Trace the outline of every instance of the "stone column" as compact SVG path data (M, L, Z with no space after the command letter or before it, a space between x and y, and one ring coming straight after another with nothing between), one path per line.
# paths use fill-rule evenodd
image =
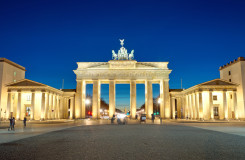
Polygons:
M232 94L232 98L233 102L232 100L234 109L235 119L238 119L238 115L237 106L237 95L236 91L233 91Z
M18 97L17 108L17 112L16 117L17 115L17 120L20 120L21 118L21 101L22 95L21 91L18 91Z
M65 106L64 103L64 98L62 97L60 97L60 105L59 114L59 118L62 119L64 118L64 112L63 111Z
M98 80L93 80L93 96L92 111L92 117L93 119L97 119L98 117Z
M98 98L97 102L98 101L97 107L97 111L98 115L97 113L97 119L100 119L100 113L101 99L101 82L102 81L98 80Z
M193 106L192 102L193 104L191 93L188 95L188 98L189 106L190 118L193 119Z
M152 82L147 80L146 81L145 89L146 89L145 95L146 93L145 98L145 109L147 117L147 118L151 118L151 114L153 114L153 104L152 89Z
M186 101L185 96L183 96L181 97L182 105L182 111L181 118L185 118L186 116Z
M198 93L194 93L195 97L195 105L196 109L195 107L196 113L196 118L199 119L199 107L198 103L199 105L198 100Z
M60 119L60 96L58 96L57 99L57 118Z
M56 115L57 111L56 113L57 107L57 93L54 97L54 107L53 116L55 120L57 117L57 113Z
M175 104L176 106L175 102L175 98L173 97L172 97L172 119L175 119Z
M49 110L49 118L52 119L53 119L53 115L52 117L53 112L52 112L54 108L54 93L51 94L51 100L50 98L51 102L50 101L51 104Z
M210 90L209 93L209 118L212 119L214 118L213 105L213 96L212 92L214 91Z
M10 118L11 102L11 93L9 90L8 94L7 105L6 115L6 119Z
M114 113L115 115L115 80L109 80L109 117L112 118L113 116Z
M186 116L189 120L190 117L190 113L189 104L189 98L188 93L185 97L186 101Z
M31 120L33 120L35 119L35 90L32 91L31 104L31 118L30 116Z
M49 103L49 95L50 97L49 92L47 92L46 95L47 96L45 110L45 114L44 119L48 119Z
M75 117L76 119L81 118L81 113L82 99L82 83L81 81L77 81L76 91L75 96Z
M225 89L223 92L223 103L224 117L226 119L228 119L228 113L227 100L227 92Z
M136 82L135 80L131 80L130 85L130 110L131 118L135 119L136 113Z
M86 115L86 108L85 104L87 103L85 103L86 97L86 82L87 81L83 80L81 86L82 91L81 94L81 107L82 105L81 110L81 118L85 119Z
M164 101L164 81L162 80L160 80L160 116L161 118L165 118L165 114Z
M193 95L193 99L194 113L194 118L197 119L197 106L196 97L196 93L194 91Z
M202 93L200 90L199 95L199 117L202 121L204 117L203 114L203 106L202 97Z
M164 80L164 102L165 114L165 118L170 118L171 116L170 106L170 102L169 87L169 80Z
M70 119L73 119L74 115L74 97L71 97L70 100Z
M63 112L64 112L63 115L64 113L64 118L67 119L68 117L68 111L69 99L67 97L65 98L64 99L65 106Z
M192 119L196 119L195 105L194 93L193 93L190 95L191 99L191 103L192 105L191 104L192 108Z
M45 116L45 91L42 91L41 100L41 120L44 120Z

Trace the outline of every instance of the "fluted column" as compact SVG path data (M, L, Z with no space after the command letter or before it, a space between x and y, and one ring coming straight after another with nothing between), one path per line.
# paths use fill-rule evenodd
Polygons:
M41 120L44 120L45 116L45 91L42 91L41 100Z
M192 95L193 99L193 105L194 115L194 119L197 119L197 110L196 97L195 93L194 91Z
M200 90L199 94L198 99L199 97L199 118L203 120L204 116L203 118L203 102L202 98L203 100L202 96L202 92Z
M81 113L82 99L82 83L79 81L77 81L76 91L75 96L75 116L76 120L77 118L81 118Z
M172 97L172 119L175 119L175 104L176 106L175 102L175 98L173 97Z
M57 99L57 118L60 119L60 96L58 96Z
M195 102L193 93L192 92L190 96L191 100L192 114L192 119L195 119L196 118L195 111Z
M64 112L63 112L65 105L64 104L64 100L65 98L64 97L60 97L60 105L59 114L59 118L62 119L64 118Z
M164 101L164 80L160 80L160 116L161 118L165 118L165 114Z
M7 106L6 115L6 119L10 118L11 102L11 92L8 92Z
M115 115L115 82L114 80L110 80L109 83L109 117L112 118L113 116L114 113Z
M44 119L48 119L49 103L49 95L50 97L49 92L46 93L46 97L47 99L46 100L45 113Z
M70 119L73 119L74 117L74 98L72 96L70 99Z
M49 111L50 115L50 119L53 119L53 115L54 105L54 93L52 93L51 96L51 105Z
M234 91L232 92L232 96L233 102L232 100L234 109L235 119L238 119L238 115L237 106L237 95L236 91Z
M18 91L18 97L17 108L17 112L16 116L18 117L16 117L18 121L19 120L21 119L21 99L22 95L21 91Z
M135 119L136 113L136 82L135 80L131 80L130 85L130 110L131 118Z
M81 118L85 119L86 115L86 108L85 104L87 103L85 103L86 97L86 82L87 81L83 80L81 86L82 91L81 94L81 107L82 105L81 110Z
M53 118L56 119L57 117L56 113L58 112L56 112L57 108L57 94L55 94L54 99L54 105L53 114Z
M189 102L188 93L185 97L186 101L186 116L189 120L190 116L190 111L189 106Z
M100 118L100 113L101 99L101 82L102 81L98 80L98 97L97 102L98 100L97 109L97 114L98 112L97 117L99 120Z
M32 91L31 102L31 118L30 116L31 120L34 120L35 118L35 91L36 90Z
M196 109L195 107L196 113L196 118L199 119L199 108L198 97L198 93L194 93L195 97L195 105Z
M185 103L186 100L184 95L182 98L181 96L182 107L182 111L181 118L185 118L186 116L186 101Z
M192 99L191 92L188 96L189 107L190 111L190 118L193 119L193 108L192 101L193 103Z
M98 80L93 80L93 96L92 111L92 117L93 119L97 119L98 117Z
M165 114L165 118L170 118L171 116L170 103L169 88L169 80L164 80L164 102Z
M152 89L152 82L147 80L144 82L146 83L145 86L146 91L145 92L145 109L147 117L147 118L151 118L151 114L153 114L153 104Z

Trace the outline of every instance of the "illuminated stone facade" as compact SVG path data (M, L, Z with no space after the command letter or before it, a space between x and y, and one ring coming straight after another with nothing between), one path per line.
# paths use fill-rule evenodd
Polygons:
M237 119L239 118L238 114L239 112L237 104L237 87L240 85L219 79L214 80L203 83L197 85L185 90L173 90L170 92L171 104L171 110L172 116L170 117L174 119L178 118L193 119L202 120L219 119L223 120L224 119L228 120L229 119Z
M111 118L115 112L115 92L116 94L115 85L118 84L130 84L130 102L131 106L130 111L132 118L135 118L136 112L136 84L145 84L145 112L149 118L153 112L152 84L155 83L160 84L160 96L161 100L160 104L161 116L163 118L170 118L170 110L169 87L169 75L172 71L168 69L168 62L138 62L134 60L112 60L108 62L78 62L78 68L74 72L77 78L77 87L75 109L75 118L85 118L85 104L86 88L86 84L93 84L93 107L92 105L93 118L100 118L100 90L101 84L109 84L109 114Z
M169 75L171 71L168 67L168 62L139 62L127 59L123 60L113 60L106 62L77 62L78 67L74 72L76 76L77 85L76 89L67 89L59 90L44 84L25 79L25 68L14 63L6 59L1 59L1 114L2 119L8 118L12 116L21 120L25 117L31 120L62 119L86 118L85 102L86 98L86 84L93 84L92 111L92 118L96 119L100 118L101 84L109 84L109 118L115 114L116 106L115 107L116 84L130 84L130 110L131 118L135 118L136 114L136 84L145 84L145 109L144 111L149 119L153 113L153 95L152 84L159 84L160 88L160 93L158 102L160 103L160 117L168 119L189 119L202 120L219 119L223 120L234 119L244 119L244 89L243 80L245 65L244 59L240 58L220 68L221 79L217 79L199 84L190 88L184 90L180 89L169 89ZM127 57L126 51L123 56ZM115 57L118 55L112 55Z
M19 65L5 58L0 58L0 119L4 119L2 118L6 117L7 111L7 102L8 94L6 84L14 82L21 80L25 78L25 67Z

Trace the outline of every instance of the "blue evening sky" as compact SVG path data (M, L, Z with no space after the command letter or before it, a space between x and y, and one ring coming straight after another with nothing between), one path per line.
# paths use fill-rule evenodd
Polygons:
M219 77L218 67L240 56L244 56L245 50L245 0L166 0L156 1L152 0L128 1L127 0L119 1L72 0L66 1L39 0L31 1L0 0L0 57L5 57L27 68L26 78L46 84L57 88L61 88L63 78L65 82L64 88L76 88L75 74L72 72L77 67L76 62L102 62L111 60L111 50L118 50L120 46L118 38L125 39L125 47L129 50L135 49L135 59L140 62L151 61L155 62L165 61L169 61L169 68L173 70L170 76L170 88L180 88L181 77L183 80L183 87L188 88L199 83L214 79ZM117 93L117 105L122 106L129 103L129 85L122 86L116 85L121 89ZM144 86L137 85L137 93L141 94L140 99L137 94L137 102L143 103L144 95ZM102 96L108 99L106 88ZM158 90L156 85L154 90ZM87 87L89 91L92 87Z

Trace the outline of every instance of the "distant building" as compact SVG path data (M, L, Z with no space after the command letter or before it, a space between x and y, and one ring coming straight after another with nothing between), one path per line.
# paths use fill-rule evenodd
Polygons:
M228 81L231 82L239 84L239 85L237 88L237 98L238 114L237 116L241 119L245 119L245 61L244 57L238 57L240 58L233 60L235 61L231 61L225 65L224 65L219 68L220 74L220 78Z
M0 118L4 118L6 114L7 110L7 96L8 94L6 84L18 81L25 78L25 67L24 67L13 62L5 58L0 58Z

